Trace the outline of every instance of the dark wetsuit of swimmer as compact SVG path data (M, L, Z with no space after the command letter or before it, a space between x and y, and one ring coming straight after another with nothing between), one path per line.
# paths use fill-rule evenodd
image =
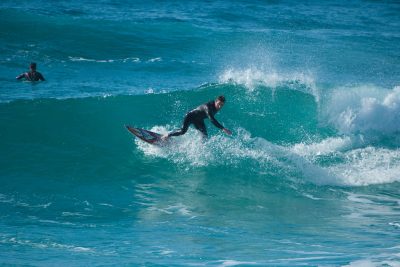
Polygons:
M19 80L24 78L28 81L45 81L44 77L43 76L40 72L34 71L30 71L22 74L15 78Z
M203 134L203 138L208 136L206 127L203 119L209 118L214 125L221 129L225 128L213 117L218 111L215 106L215 101L211 101L202 105L191 111L186 114L183 121L183 125L181 129L168 134L168 137L173 136L177 136L182 135L186 133L190 124L193 124L197 130L198 130Z

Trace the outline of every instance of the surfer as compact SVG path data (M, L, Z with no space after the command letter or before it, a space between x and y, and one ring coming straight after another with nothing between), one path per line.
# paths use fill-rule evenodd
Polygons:
M225 103L225 97L221 95L214 100L208 102L187 113L183 120L183 124L182 128L172 132L162 137L163 140L165 140L172 136L178 136L182 135L186 133L190 124L193 124L196 129L202 133L203 138L209 137L208 136L206 127L203 119L209 118L214 125L218 128L224 131L226 134L231 135L232 133L231 131L221 125L213 116L222 108Z
M20 80L24 78L25 80L34 82L35 81L46 81L41 73L36 71L36 67L37 67L36 63L32 62L30 65L30 71L28 72L23 73L17 77L15 78L18 80Z

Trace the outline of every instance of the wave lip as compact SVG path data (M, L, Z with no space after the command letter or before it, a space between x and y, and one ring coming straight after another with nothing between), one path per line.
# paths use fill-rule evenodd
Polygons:
M274 71L265 71L257 68L237 69L232 68L223 72L219 77L220 83L233 83L237 85L242 85L247 88L250 92L255 91L259 87L268 87L274 89L282 87L300 91L307 94L313 95L317 102L319 103L320 95L316 85L314 77L310 74L300 73L302 72L296 72L285 74Z

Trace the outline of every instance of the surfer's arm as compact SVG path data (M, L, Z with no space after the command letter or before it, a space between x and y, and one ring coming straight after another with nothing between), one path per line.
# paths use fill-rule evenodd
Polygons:
M215 118L209 111L207 107L206 112L206 113L211 122L218 128L222 130L225 128L215 119Z
M210 119L213 124L220 129L224 131L227 135L231 135L232 133L231 131L220 124L213 116L209 116Z
M226 128L216 120L214 116L209 111L207 107L206 112L206 113L211 122L218 128L224 131L226 134L230 135L233 133L228 129Z
M23 73L21 74L15 78L18 80L19 80L25 77L26 73Z
M210 116L210 119L213 124L218 128L222 130L225 128L212 116Z

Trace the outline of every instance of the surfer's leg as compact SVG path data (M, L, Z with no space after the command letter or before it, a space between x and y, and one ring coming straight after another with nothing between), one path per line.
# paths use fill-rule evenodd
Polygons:
M199 121L196 121L194 124L195 128L201 132L202 134L203 139L205 139L209 136L208 135L207 131L206 126L203 120Z
M168 137L173 136L178 136L182 135L186 133L190 124L192 123L190 117L191 116L186 115L184 119L182 128L178 130L172 132L168 134Z

